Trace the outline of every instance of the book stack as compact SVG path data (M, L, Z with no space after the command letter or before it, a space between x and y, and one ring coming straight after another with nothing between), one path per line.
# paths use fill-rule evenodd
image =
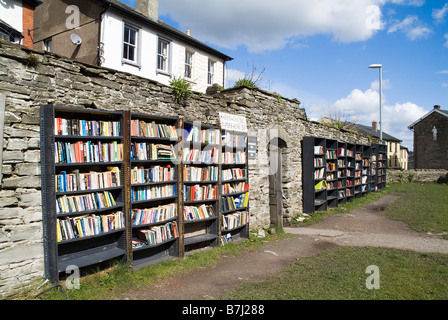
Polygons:
M222 163L225 164L246 164L246 152L223 152L222 155Z
M80 238L97 235L111 231L121 229L125 227L125 217L122 211L111 213L111 214L99 216L93 215L87 216L82 216L74 218L64 217L66 218L57 219L56 232L57 230L57 242L62 242L60 241Z
M235 135L231 133L227 132L224 132L222 136L222 145L234 148L236 147L239 148L243 148L246 146L247 142L247 136Z
M186 127L184 136L186 141L191 142L196 142L219 145L220 143L219 138L220 140L220 131L217 129L200 129L200 127L194 126L192 127L187 128Z
M222 194L224 195L229 194L242 192L249 191L249 184L245 182L242 182L238 183L227 183L222 185Z
M70 173L68 173L65 171L61 171L59 174L55 175L55 182L56 192L66 192L91 190L116 187L121 185L120 175L120 171L118 167L111 167L105 172L99 172L91 171L87 173L80 173L78 169L74 170Z
M184 206L184 217L185 221L191 221L204 219L212 217L215 217L216 215L215 211L212 205L207 205L203 204L203 205L197 207L195 206Z
M133 240L132 244L133 248L136 248L148 245L154 245L159 244L168 240L178 238L179 236L177 224L175 221L159 226L154 226L150 228L146 229L139 229L137 232L137 238Z
M314 161L314 166L317 167L322 167L324 164L324 159L320 157L321 158L315 158Z
M234 168L232 169L226 169L222 170L222 180L224 181L233 180L246 179L246 169L240 169Z
M131 160L171 160L178 159L173 145L155 144L143 142L141 143L135 142L131 142Z
M173 203L171 204L165 205L154 208L146 209L133 209L131 215L131 220L133 225L136 226L156 223L172 219L177 217L177 205Z
M134 167L131 171L131 184L141 184L155 182L162 182L173 181L175 178L175 169L169 165L165 166L153 166L149 168L139 167Z
M71 136L98 136L111 137L120 135L120 122L116 121L94 121L74 119L54 118L54 135Z
M192 186L184 186L184 201L191 201L210 200L217 199L218 191L218 186L214 185L209 185L203 186L199 185L196 185Z
M327 150L327 154L326 155L327 159L336 159L337 157L336 151L334 150Z
M320 168L322 169L318 169L314 171L314 178L315 180L322 179L323 179L325 170L324 168Z
M176 188L175 184L169 184L165 185L161 185L142 187L138 187L132 188L131 193L131 201L136 201L151 200L159 198L173 197L176 193Z
M176 127L172 125L161 124L155 123L155 121L150 122L146 122L142 120L131 120L131 136L136 137L141 137L162 138L177 139L178 137Z
M188 182L205 181L218 181L218 174L219 168L215 166L202 167L198 167L184 166L184 174L183 172L184 181Z
M89 193L91 194L68 196L64 195L56 198L56 211L59 215L59 213L70 213L86 211L101 209L109 207L115 206L116 204L115 200L110 192L104 191L105 192Z
M324 152L323 146L314 146L314 154L316 155L323 154Z
M249 194L248 192L243 194L236 197L226 197L222 199L222 211L225 212L231 211L233 210L247 207L247 206L249 199Z
M218 149L216 148L212 148L209 150L200 150L196 149L184 148L183 151L183 161L185 162L196 163L217 164L218 164L219 160L218 155Z
M72 143L70 142L57 141L54 145L55 151L55 163L80 163L103 162L123 161L123 144L119 143L116 141L104 143L100 141L93 142L91 141L80 141Z
M224 216L223 215L222 224L222 230L230 230L245 225L249 222L249 216L248 212L244 211L236 213L235 213Z

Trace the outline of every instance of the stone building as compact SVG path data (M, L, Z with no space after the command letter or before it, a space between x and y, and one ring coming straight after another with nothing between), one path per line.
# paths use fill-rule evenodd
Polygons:
M414 132L414 169L448 169L448 110L442 110L440 106L436 105L431 111L408 127L408 128Z
M204 93L207 87L214 84L224 87L225 83L226 62L232 60L232 58L197 40L191 36L191 31L181 32L158 19L158 0L136 0L136 9L124 4L117 0L46 0L36 11L34 49L50 51L81 62L114 69L157 81L166 85L174 78L184 78L191 84L193 90Z

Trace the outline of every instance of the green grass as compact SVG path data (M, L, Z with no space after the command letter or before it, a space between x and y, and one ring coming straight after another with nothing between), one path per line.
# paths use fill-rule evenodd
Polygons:
M146 267L136 271L132 271L126 266L117 265L105 271L92 270L91 274L80 278L80 288L75 290L62 290L52 289L40 295L37 299L46 300L102 300L118 298L128 290L135 290L139 288L145 289L175 275L181 275L190 272L199 268L211 268L217 264L223 255L238 255L245 252L257 250L264 245L268 243L291 237L291 235L286 234L281 230L277 229L274 235L266 234L266 238L258 238L255 234L251 233L250 238L244 242L234 243L229 243L224 246L217 247L212 250L208 250L191 254L185 259L177 259L169 260L159 264ZM26 292L15 298L19 299L32 299L38 292ZM65 280L60 282L65 285ZM40 290L45 290L45 287Z
M432 184L413 183L404 185L393 185L393 190L404 192L403 196L386 209L383 214L391 219L405 222L413 229L420 232L429 232L439 234L443 234L444 238L448 240L448 186L440 184Z
M228 300L379 300L420 299L418 300L448 299L448 256L441 254L424 254L392 249L339 247L338 248L324 251L315 256L301 259L284 270L281 274L269 277L266 281L244 284L223 294L219 299ZM371 265L379 267L379 289L367 289L366 280L371 275L366 273L366 268Z

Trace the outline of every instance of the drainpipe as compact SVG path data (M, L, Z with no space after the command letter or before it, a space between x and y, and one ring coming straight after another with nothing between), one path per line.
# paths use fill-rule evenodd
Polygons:
M98 39L97 59L97 62L98 66L101 66L101 44L102 26L103 16L111 6L111 5L112 4L108 3L106 8L100 13L99 20Z

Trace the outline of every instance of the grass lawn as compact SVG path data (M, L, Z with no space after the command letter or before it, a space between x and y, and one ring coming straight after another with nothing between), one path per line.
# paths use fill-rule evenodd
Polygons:
M443 234L445 239L448 239L448 186L439 184L430 184L412 183L405 185L392 185L390 190L404 192L403 196L386 209L383 213L391 219L403 221L416 231L423 232L429 232L439 234Z
M228 300L361 300L394 300L405 299L409 300L448 299L448 256L441 254L423 254L399 250L376 248L365 248L339 247L331 250L324 251L315 256L302 259L288 267L279 275L270 277L264 281L244 284L223 294L219 299ZM370 273L366 273L366 268L371 265L379 267L379 289L369 289L365 285Z

